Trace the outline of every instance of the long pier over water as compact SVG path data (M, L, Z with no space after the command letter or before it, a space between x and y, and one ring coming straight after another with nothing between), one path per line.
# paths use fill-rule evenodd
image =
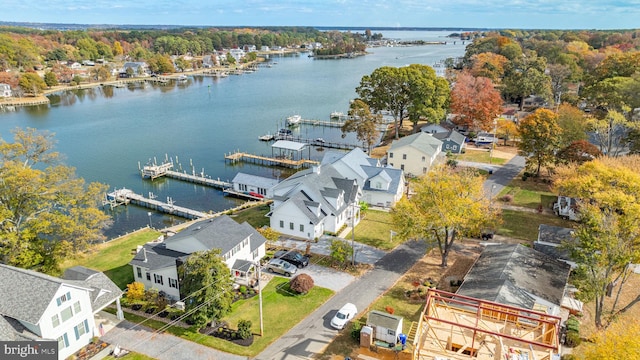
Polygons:
M170 170L174 167L172 162L165 162L159 165L146 165L140 170L143 178L147 178L153 180L160 177L165 176L176 179L189 182L224 190L232 187L231 183L223 181L219 179L213 179L204 175L204 171L200 174L193 173L192 175L185 172L181 172Z

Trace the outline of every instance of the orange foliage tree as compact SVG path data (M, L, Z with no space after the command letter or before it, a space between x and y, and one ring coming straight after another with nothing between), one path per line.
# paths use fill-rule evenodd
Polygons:
M454 114L453 122L457 125L467 126L472 129L477 130L490 130L494 126L493 122L502 109L502 99L498 90L496 90L493 83L490 79L482 77L475 77L465 71L458 75L453 89L451 93L451 102L450 109L452 114Z

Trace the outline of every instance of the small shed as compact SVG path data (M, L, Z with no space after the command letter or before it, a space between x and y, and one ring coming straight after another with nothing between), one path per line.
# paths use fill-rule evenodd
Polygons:
M396 344L398 340L398 335L402 332L403 322L403 317L393 315L385 312L373 310L369 312L367 319L366 325L374 329L374 340L382 341L391 344Z

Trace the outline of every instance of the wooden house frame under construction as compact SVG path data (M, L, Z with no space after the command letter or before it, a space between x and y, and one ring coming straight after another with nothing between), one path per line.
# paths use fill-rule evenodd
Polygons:
M456 360L461 359L496 360L549 360L560 359L557 355L560 351L559 332L561 318L535 311L459 295L438 290L431 289L428 293L425 307L419 321L417 331L413 343L413 360Z

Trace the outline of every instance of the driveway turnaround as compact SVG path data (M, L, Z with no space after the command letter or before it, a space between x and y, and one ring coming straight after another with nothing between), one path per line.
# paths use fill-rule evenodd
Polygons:
M117 327L111 330L101 337L102 340L113 345L118 345L124 349L137 352L159 360L245 360L249 358L242 356L230 354L220 351L171 335L162 333L160 334L156 333L151 329L144 326L137 325L128 321L122 321Z
M352 282L314 312L273 343L255 358L260 360L311 359L317 354L321 354L325 348L333 339L339 332L330 327L330 322L336 311L348 302L355 304L358 310L363 314L370 304L386 291L418 260L426 254L427 244L423 241L410 241L397 247L375 263L374 269ZM270 330L265 328L265 332Z

